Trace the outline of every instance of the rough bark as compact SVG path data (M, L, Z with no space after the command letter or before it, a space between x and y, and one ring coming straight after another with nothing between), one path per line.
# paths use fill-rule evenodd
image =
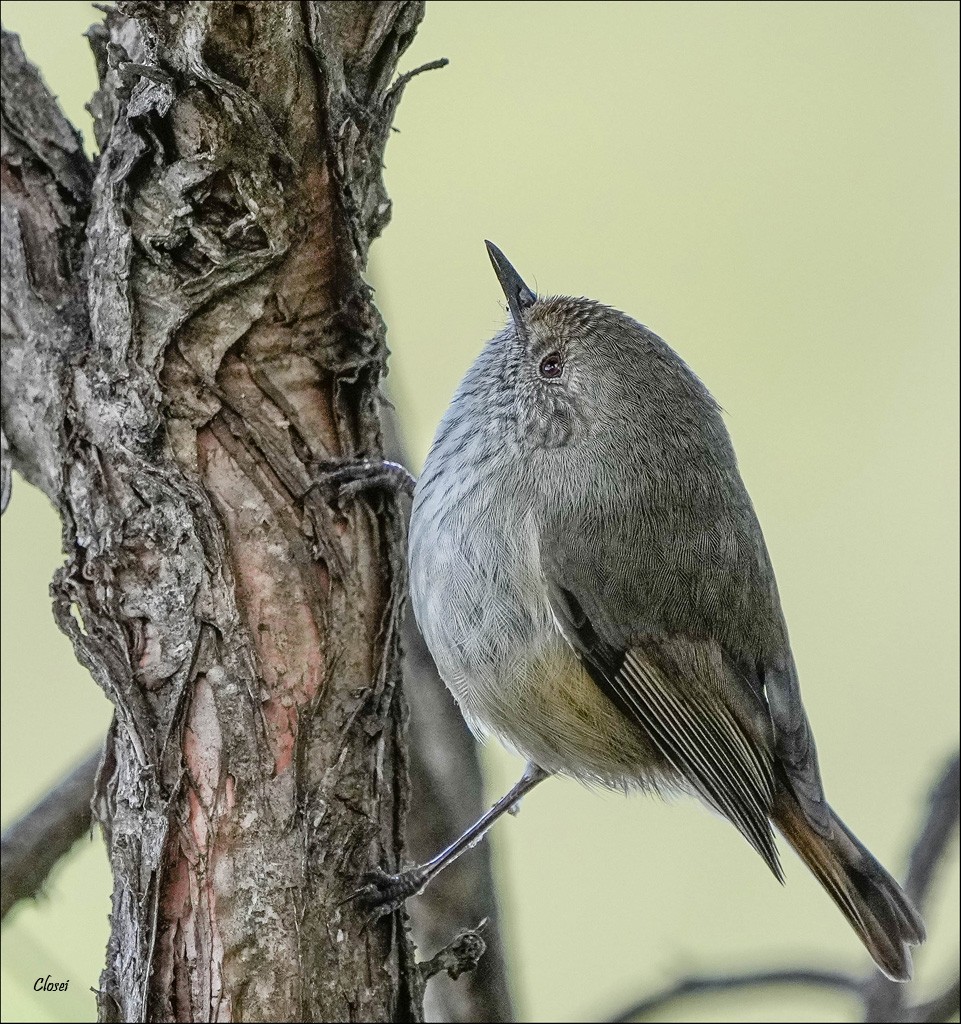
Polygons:
M0 123L0 153L2 274L0 278L0 337L2 341L2 374L0 378L2 409L3 507L9 497L9 471L11 463L54 502L58 502L62 486L63 422L69 364L85 347L88 337L85 303L81 290L85 225L93 170L84 155L78 134L67 122L34 69L24 58L18 37L3 32L0 65L2 116Z
M318 464L380 454L377 390L385 355L383 326L362 276L368 247L390 215L380 162L400 88L390 81L423 13L421 3L160 3L122 2L94 36L103 85L92 103L101 153L93 183L76 138L12 38L4 38L3 426L13 465L45 490L62 513L68 562L53 585L57 620L116 708L94 805L107 837L114 878L112 932L98 1001L102 1020L417 1020L420 985L399 917L372 924L347 897L368 865L397 866L408 794L398 681L399 524L393 499L383 495L339 506L314 483Z
M439 674L408 607L402 631L404 689L410 700L410 768L412 791L406 841L412 861L423 862L481 815L484 805L484 787L476 745ZM510 1021L513 1017L489 846L486 842L456 862L410 904L414 939L423 951L443 949L451 936L482 921L485 950L473 971L451 978L444 959L425 990L424 1019L439 1022ZM2 834L0 919L20 900L32 898L42 889L49 871L91 827L90 806L103 745L78 765ZM385 417L385 452L389 458L404 463L404 451L397 438L395 417Z

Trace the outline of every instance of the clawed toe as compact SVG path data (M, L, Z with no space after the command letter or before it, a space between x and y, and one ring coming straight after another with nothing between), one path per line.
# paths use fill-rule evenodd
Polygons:
M314 486L322 487L336 492L340 498L353 498L366 491L380 489L402 492L412 496L416 481L410 472L401 464L385 460L360 460L326 467L319 474Z
M346 900L355 900L360 906L374 912L375 919L391 913L400 908L406 900L417 893L424 885L425 879L419 868L396 874L391 874L378 867L364 874L361 879L361 886L348 896Z

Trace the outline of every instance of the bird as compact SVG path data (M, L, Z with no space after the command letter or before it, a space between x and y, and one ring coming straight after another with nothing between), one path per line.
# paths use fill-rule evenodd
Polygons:
M494 821L546 778L557 775L613 790L691 794L732 823L781 883L784 879L774 833L779 832L823 886L885 975L899 982L912 977L911 947L925 940L924 922L903 889L836 814L825 797L814 737L805 709L771 561L718 404L683 359L656 334L624 313L590 299L534 293L496 245L485 243L507 303L510 319L482 350L452 397L415 487L409 527L409 576L412 611L442 677L477 737L493 736L528 762L521 780L471 828L428 862L398 874L369 871L360 892L371 907L396 908L484 836Z

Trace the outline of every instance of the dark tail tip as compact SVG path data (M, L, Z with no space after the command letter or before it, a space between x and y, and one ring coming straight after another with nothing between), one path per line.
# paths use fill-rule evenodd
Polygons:
M779 799L775 814L775 823L814 874L854 929L881 971L892 980L903 982L911 980L913 968L910 947L925 941L925 927L920 915L897 882L832 811L833 834L827 839L812 828L792 796L784 792Z
M910 899L897 882L857 838L837 815L832 812L832 821L837 837L837 843L845 862L849 879L862 898L865 904L879 921L886 920L888 932L898 936L906 946L918 945L925 941L926 931L923 920ZM910 951L906 950L908 969L910 978Z
M847 915L881 970L892 980L904 982L911 980L913 970L911 947L923 941L924 931L923 924L897 883L885 872L883 878L873 871L848 866L847 875L855 915Z

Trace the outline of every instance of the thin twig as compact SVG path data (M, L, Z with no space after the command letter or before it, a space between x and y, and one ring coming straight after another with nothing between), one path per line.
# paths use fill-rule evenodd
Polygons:
M917 904L923 904L927 896L937 869L957 828L961 811L961 775L959 771L959 755L957 751L948 761L930 794L928 816L911 854L905 885L906 892Z
M391 97L399 100L400 96L408 83L415 77L423 73L428 71L441 69L449 65L449 58L440 58L428 62L412 70L405 73L399 77L389 90Z

